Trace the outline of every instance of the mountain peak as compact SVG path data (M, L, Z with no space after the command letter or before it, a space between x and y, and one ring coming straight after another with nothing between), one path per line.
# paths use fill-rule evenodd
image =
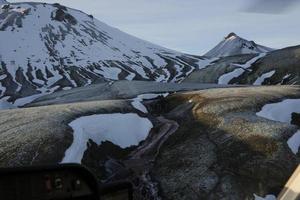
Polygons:
M229 33L225 38L225 40L230 39L234 39L240 37L238 35L233 32Z
M211 50L204 55L204 56L209 57L223 57L236 55L243 54L251 54L264 53L274 50L271 48L267 47L257 44L253 41L249 41L243 38L242 38L233 32L231 32L216 46Z

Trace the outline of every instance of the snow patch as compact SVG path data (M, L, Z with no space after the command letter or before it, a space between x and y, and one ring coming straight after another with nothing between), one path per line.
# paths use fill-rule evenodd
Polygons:
M0 110L12 109L16 108L16 106L6 100L10 99L8 98L10 97L5 97L1 99L0 100Z
M256 115L270 120L277 121L285 123L291 123L291 116L293 112L298 113L300 113L300 99L286 99L286 100L276 103L268 104L264 106L260 112L256 113ZM288 141L288 146L289 146L293 153L297 154L300 146L300 130L298 130Z
M277 71L273 70L269 72L264 74L256 79L256 81L252 84L255 85L262 85L262 84L267 78L271 78L275 73Z
M245 69L247 69L251 67L252 65L253 64L257 61L263 57L264 57L268 54L266 53L260 53L258 56L251 59L244 64L233 64L236 66L241 67Z
M219 77L218 82L218 84L229 84L230 81L234 78L238 77L243 74L245 70L241 68L238 68L233 71L225 74L223 74L223 75Z
M27 97L17 99L14 103L14 105L18 107L23 106L26 104L30 103L36 99L45 95L46 94L41 93L41 94L32 95Z
M266 118L271 120L276 121L287 123L291 123L291 115L293 112L300 113L300 99L287 99L277 103L267 104L264 106L260 112L256 113L258 116Z
M220 58L211 58L209 59L199 60L197 64L198 64L198 69L202 69L210 65L215 61L219 59Z
M148 113L148 110L147 109L142 103L143 100L147 100L154 99L160 96L166 97L170 93L160 93L156 94L154 93L151 93L147 94L142 94L137 96L136 98L132 99L132 102L131 103L134 108L144 113Z
M141 141L145 140L153 126L149 119L140 117L136 114L130 113L126 114L116 113L114 114L103 114L87 116L81 117L73 121L69 125L73 130L73 137L74 137L72 145L66 150L65 155L61 162L64 163L80 163L87 148L87 144L90 139L94 142L99 145L105 141L109 141L121 147L122 148L126 148L134 145L138 145Z
M94 73L95 72L102 75L106 78L114 80L118 80L119 79L118 76L122 71L121 69L114 67L107 67L103 66L102 65L101 70L94 69Z
M288 145L294 154L297 154L300 146L300 130L299 130L290 138L289 138L288 142L287 140Z
M281 82L282 85L284 82L285 81L291 77L291 74L288 74L284 76Z
M255 200L276 200L276 197L273 195L266 195L266 197L262 197L258 196L255 194L254 193Z
M14 106L18 107L23 106L32 102L38 98L39 98L48 94L50 94L54 92L55 90L59 88L59 86L56 86L48 90L44 88L42 88L38 91L42 92L39 94L33 95L26 97L17 99L13 104Z
M245 70L251 67L256 61L265 56L266 56L266 53L262 53L257 56L251 59L244 64L232 64L237 67L239 68L237 68L231 72L224 74L218 78L218 84L229 84L230 81L234 78L238 77L243 74Z

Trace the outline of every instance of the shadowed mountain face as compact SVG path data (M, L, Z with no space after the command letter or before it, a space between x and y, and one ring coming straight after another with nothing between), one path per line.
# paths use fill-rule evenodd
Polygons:
M205 54L205 56L210 57L223 57L236 55L245 54L265 53L273 50L271 48L256 44L254 41L249 41L240 37L234 33L230 33L229 35L225 37L223 41L222 41L215 47L211 50Z
M202 62L208 62L200 57L188 55L161 47L129 35L107 25L80 11L65 7L58 4L34 3L13 3L0 8L0 58L1 68L0 75L1 93L0 97L6 97L13 101L18 98L35 94L47 93L59 90L88 85L92 83L114 80L149 80L161 82L176 82L180 81Z

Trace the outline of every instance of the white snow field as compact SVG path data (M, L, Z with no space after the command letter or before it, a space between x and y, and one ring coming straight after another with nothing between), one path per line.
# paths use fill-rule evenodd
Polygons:
M262 85L262 84L265 80L266 79L272 77L275 73L277 71L273 70L269 72L264 74L257 78L255 82L254 81L253 85Z
M144 113L148 113L148 110L147 109L142 103L143 100L147 100L154 99L162 95L164 97L168 96L169 93L156 93L158 94L152 93L148 93L150 94L142 94L137 96L136 98L132 99L132 102L131 103L134 108Z
M293 112L300 113L300 99L287 99L277 103L267 104L263 107L261 111L255 114L261 117L266 118L270 120L277 121L285 123L291 123L291 115ZM300 130L299 130L287 141L288 145L289 146L293 153L297 154L300 146Z
M103 114L87 116L81 117L73 121L69 124L73 130L73 142L70 147L66 150L65 155L61 162L64 163L80 163L87 148L87 144L90 139L94 142L99 145L105 141L109 141L123 148L129 147L134 145L138 145L141 141L145 140L153 126L149 119L140 117L136 114L132 113L124 114L118 113L113 114Z
M258 55L258 56L251 59L244 64L235 64L233 65L239 68L237 68L231 72L224 74L218 78L218 84L229 84L230 81L234 78L238 77L243 74L245 70L251 67L252 65L253 64L261 58L267 55L265 54L267 53L262 53Z

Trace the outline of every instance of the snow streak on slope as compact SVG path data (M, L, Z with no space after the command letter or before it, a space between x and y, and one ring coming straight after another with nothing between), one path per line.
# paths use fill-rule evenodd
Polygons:
M246 70L251 67L254 63L263 57L266 56L266 53L262 53L255 57L244 64L232 64L237 67L239 67L238 68L231 72L224 74L218 78L218 84L229 84L230 81L234 78L241 76L245 71Z
M58 90L88 85L94 82L125 79L130 80L151 80L165 82L177 82L182 80L203 62L207 63L206 59L184 54L164 48L129 35L107 25L80 11L64 7L58 4L32 3L15 3L4 9L0 9L0 59L1 67L0 76L6 76L0 81L2 93L0 97L6 96L10 97L9 101L13 101L18 98L41 93L58 85Z
M74 129L73 137L73 141L72 145L68 148L62 161L62 163L80 163L87 148L87 144L90 139L98 145L105 141L109 141L123 148L129 147L134 145L138 145L142 140L145 140L153 126L151 122L146 118L142 118L135 114L125 114L117 113L115 114L104 114L81 117L73 121L69 125Z
M273 70L269 72L264 74L261 76L257 78L257 80L252 84L255 85L262 85L262 84L265 80L266 79L272 77L275 73L277 71Z
M245 70L241 68L238 68L233 71L225 74L223 74L223 75L219 77L218 82L218 84L229 84L230 81L234 78L238 77L243 74Z
M244 54L265 53L273 50L273 49L259 45L252 41L249 41L238 36L234 33L230 33L228 36L215 47L212 50L205 54L205 56L210 57L222 57L235 55Z
M265 105L260 112L256 113L258 116L266 118L271 120L276 121L287 123L291 123L292 117L292 113L300 113L300 99L287 99L281 102L269 104ZM297 154L300 146L300 130L298 130L287 142L289 146L293 153Z

